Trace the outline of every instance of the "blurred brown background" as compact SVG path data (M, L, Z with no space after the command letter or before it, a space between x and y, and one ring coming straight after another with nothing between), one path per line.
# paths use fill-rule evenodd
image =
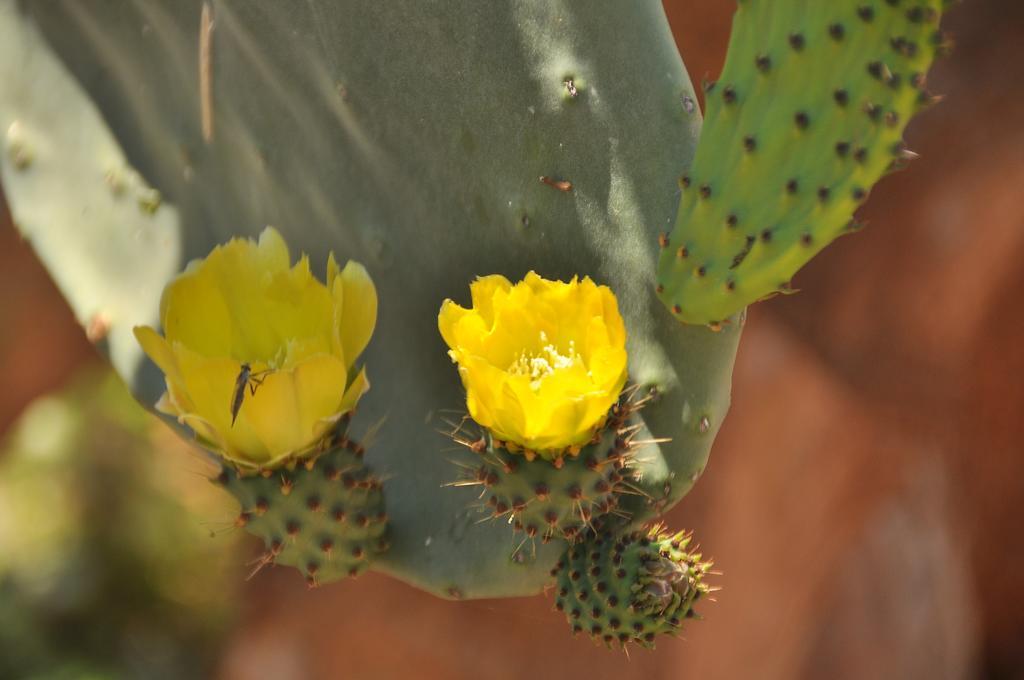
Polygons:
M862 214L869 228L829 248L796 278L803 293L757 305L751 312L735 375L733 405L702 482L671 516L671 525L691 527L721 570L724 589L680 641L662 641L655 652L611 653L570 637L547 599L446 603L376 574L311 592L288 570L269 570L245 585L237 623L214 667L226 679L352 677L482 678L555 677L624 678L1024 678L1024 303L1024 125L1024 5L1014 0L975 0L953 9L944 23L958 44L953 56L936 66L930 84L947 99L912 124L907 139L923 159L880 183ZM3 214L0 231L0 434L33 398L63 385L82 365L100 362L50 280ZM723 0L665 0L676 38L694 81L715 77L722 63L734 4Z

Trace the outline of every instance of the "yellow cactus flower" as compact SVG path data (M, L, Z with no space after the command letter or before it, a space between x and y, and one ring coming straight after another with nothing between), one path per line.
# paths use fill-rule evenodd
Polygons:
M356 371L354 363L369 341L376 322L377 292L363 265L350 261L340 270L331 252L328 260L326 286L311 274L307 256L292 267L287 245L279 233L268 226L256 241L238 238L215 248L205 259L194 261L163 290L160 313L164 337L148 326L135 327L135 335L144 350L165 374L167 390L156 407L190 427L205 446L227 459L244 466L269 468L313 450L342 416L351 411L369 386L364 369Z
M446 299L439 313L438 325L467 393L469 415L498 439L522 448L529 457L535 454L550 459L578 451L603 426L610 409L618 399L627 377L626 333L614 293L606 286L598 286L589 277L568 282L549 281L532 272L515 285L501 275L483 276L471 284L472 309L466 309Z

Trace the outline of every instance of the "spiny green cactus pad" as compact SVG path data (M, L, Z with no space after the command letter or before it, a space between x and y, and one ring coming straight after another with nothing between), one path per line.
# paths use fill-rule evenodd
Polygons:
M16 226L36 250L92 341L100 342L121 376L136 372L142 358L131 328L137 324L152 324L158 317L159 298L166 280L177 272L181 255L181 231L178 212L132 167L94 104L86 96L81 85L68 76L58 58L47 50L34 26L20 19L17 3L0 1L0 177ZM115 226L121 237L111 237Z
M352 425L357 433L378 427L366 461L385 478L391 548L370 565L440 596L473 598L530 595L541 591L563 547L554 541L521 562L510 559L518 540L502 522L477 522L474 490L443 488L454 479L451 458L478 465L477 453L452 450L439 414L464 405L466 398L437 330L437 309L446 297L458 298L476 276L500 272L515 281L532 269L552 280L586 274L615 290L627 329L631 382L658 387L659 398L639 415L656 444L646 447L635 466L644 495L626 497L629 514L640 522L680 500L700 474L727 411L739 323L718 333L677 323L653 296L657 234L671 224L678 202L677 176L689 165L700 121L693 94L659 2L603 3L599 11L564 1L524 3L320 0L297 3L274 0L91 0L19 3L0 0L0 19L28 41L0 41L0 89L16 88L26 124L44 113L73 127L94 102L136 168L182 216L172 234L181 247L177 269L233 236L253 236L272 223L294 249L321 263L330 251L366 264L380 298L378 327L364 357L372 387ZM151 219L136 226L109 220L92 238L104 248L83 253L61 246L81 227L76 217L96 192L110 192L102 180L69 182L56 157L34 161L31 171L62 209L60 218L38 224L33 240L54 272L67 267L68 283L93 291L96 281L77 277L80 258L110 272L122 271L116 247L150 243L158 228ZM162 375L138 355L117 367L143 403L153 405L165 387ZM104 287L100 305L115 305L135 292L131 280ZM62 67L29 82L22 64L44 56ZM16 220L39 194L7 193ZM141 269L166 255L160 245L131 259ZM58 84L76 80L82 86L59 98L51 96ZM91 126L80 126L82 139L100 133ZM145 313L156 314L157 285ZM214 123L204 136L203 111Z
M630 521L630 514L619 507L623 493L637 495L638 488L630 468L643 444L641 432L644 424L633 416L651 396L635 399L635 390L631 390L631 399L624 398L613 408L608 421L596 440L581 449L577 455L560 457L553 462L539 457L529 459L520 453L507 451L486 432L468 439L464 425L451 435L453 439L480 456L478 465L464 465L465 476L451 486L481 488L478 503L484 513L499 521L507 521L516 533L523 532L526 540L548 542L553 538L562 538L572 542L584 537L589 527L602 526L604 518L612 513L621 523Z
M678 635L684 619L696 617L693 607L696 601L712 589L703 580L711 566L710 562L702 562L700 553L688 550L692 538L683 532L669 534L659 526L647 531L621 533L603 532L569 549L551 572L557 578L556 609L564 612L575 633L586 632L596 641L624 646L630 641L652 649L658 635Z
M789 292L790 277L822 248L851 228L851 217L878 179L909 157L901 137L910 118L933 99L923 90L927 71L944 39L938 29L943 0L742 0L736 13L725 66L719 82L707 87L707 118L692 168L679 181L684 190L676 226L669 239L663 236L658 275L658 295L678 319L688 323L717 324L751 303L777 292Z
M356 575L364 571L375 557L387 550L387 519L381 482L363 462L363 447L343 437L330 450L291 469L284 468L263 474L242 474L230 467L224 467L216 480L239 500L241 508L236 524L264 540L267 550L257 561L255 571L270 563L297 567L313 586Z

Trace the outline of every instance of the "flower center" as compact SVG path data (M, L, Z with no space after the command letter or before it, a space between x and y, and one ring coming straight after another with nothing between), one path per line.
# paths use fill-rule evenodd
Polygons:
M536 353L528 353L524 350L508 369L509 374L520 376L529 376L531 389L535 391L539 390L544 379L557 371L572 367L583 362L582 358L575 350L575 342L570 340L567 354L562 354L554 344L548 342L546 334L542 331L539 336L543 347Z

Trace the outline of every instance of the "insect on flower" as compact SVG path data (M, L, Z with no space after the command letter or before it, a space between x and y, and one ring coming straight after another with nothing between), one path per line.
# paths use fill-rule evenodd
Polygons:
M257 388L262 384L266 376L274 371L272 369L268 369L254 373L252 372L250 363L242 363L240 372L237 376L231 404L231 410L232 418L231 425L233 426L243 402L246 389L248 387L251 395L254 396Z
M157 404L162 413L175 417L194 432L198 441L212 453L245 468L274 469L290 458L303 457L333 431L339 418L352 411L369 386L364 368L356 362L369 341L376 322L377 292L365 268L352 260L341 266L329 253L324 281L315 278L304 255L295 264L282 235L268 226L257 239L235 238L212 249L204 259L194 261L164 289L159 320L165 335L146 325L132 329L147 355L163 370L167 389ZM204 301L212 296L225 304L208 305ZM279 312L284 306L290 311L282 317ZM256 396L250 401L245 390Z

